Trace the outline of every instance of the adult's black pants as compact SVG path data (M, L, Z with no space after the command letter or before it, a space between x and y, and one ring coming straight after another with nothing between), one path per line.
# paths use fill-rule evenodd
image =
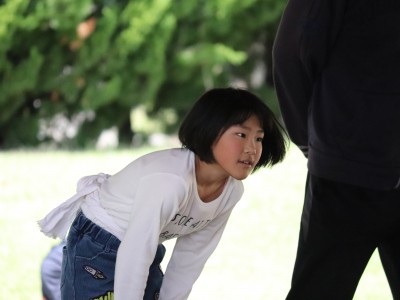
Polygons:
M395 300L400 299L400 190L382 191L355 186L323 179L309 174L307 180L304 207L302 215L297 254L292 280L292 285L286 300L352 300L362 274L374 250L378 248L382 264Z

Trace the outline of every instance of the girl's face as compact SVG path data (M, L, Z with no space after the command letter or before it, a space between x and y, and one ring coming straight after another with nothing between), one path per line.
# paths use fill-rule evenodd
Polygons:
M258 162L262 153L262 141L264 137L264 133L257 117L253 115L242 124L232 126L227 129L214 144L212 148L216 163L227 175L239 180L245 179L252 171Z

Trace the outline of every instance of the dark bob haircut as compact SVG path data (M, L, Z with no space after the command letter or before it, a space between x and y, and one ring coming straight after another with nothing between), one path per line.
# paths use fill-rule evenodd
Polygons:
M232 88L216 88L208 91L201 96L195 103L182 122L179 131L179 139L183 147L192 151L203 161L209 163L215 162L212 147L222 134L231 126L242 124L253 115L257 117L264 132L264 138L262 142L262 153L259 161L255 167L254 171L262 167L271 166L283 160L286 153L286 141L287 133L272 112L262 100L247 90Z

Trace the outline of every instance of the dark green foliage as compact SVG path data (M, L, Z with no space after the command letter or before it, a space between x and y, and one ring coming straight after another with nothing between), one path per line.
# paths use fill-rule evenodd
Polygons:
M145 105L150 116L156 116L160 110L173 108L179 117L184 115L195 99L208 88L228 85L232 82L240 80L254 90L259 90L261 95L266 95L263 91L271 89L270 68L270 59L272 43L278 21L285 4L283 0L216 0L212 1L176 0L82 0L78 1L60 0L13 0L0 2L0 148L37 145L42 141L54 140L61 145L67 144L79 147L93 145L102 130L114 126L119 128L121 141L130 141L130 110L138 105ZM67 135L61 143L45 130L61 116L72 121L80 119L75 125L82 129L75 135ZM259 63L266 65L263 82L256 84L252 83L251 76ZM166 124L163 129L173 131L176 125ZM270 103L277 112L276 102Z

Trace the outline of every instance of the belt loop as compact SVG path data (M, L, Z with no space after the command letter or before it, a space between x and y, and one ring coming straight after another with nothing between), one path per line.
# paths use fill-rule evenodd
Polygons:
M119 247L120 242L118 238L111 234L110 233L110 238L108 240L106 244L105 249L108 252L110 252L110 250L114 250L117 251Z

